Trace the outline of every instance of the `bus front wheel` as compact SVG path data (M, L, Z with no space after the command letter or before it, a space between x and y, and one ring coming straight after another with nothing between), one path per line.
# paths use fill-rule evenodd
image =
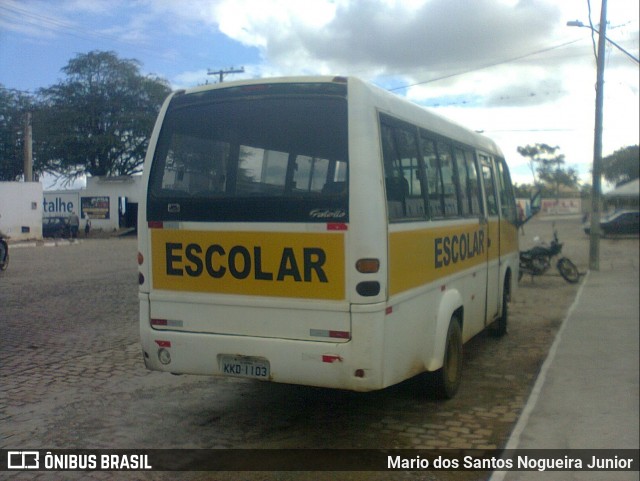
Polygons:
M457 392L461 382L463 355L463 347L461 326L458 319L455 315L451 320L448 330L445 345L443 364L442 368L435 372L436 393L440 399L450 399L454 397Z

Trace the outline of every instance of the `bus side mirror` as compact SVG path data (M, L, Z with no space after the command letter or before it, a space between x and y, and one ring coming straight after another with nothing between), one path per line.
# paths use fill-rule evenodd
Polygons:
M541 211L541 190L538 190L530 199L528 208L526 213L523 213L522 217L518 219L517 226L519 228L525 224Z
M538 190L532 197L530 202L531 208L531 213L529 219L537 214L538 214L541 209L541 190Z

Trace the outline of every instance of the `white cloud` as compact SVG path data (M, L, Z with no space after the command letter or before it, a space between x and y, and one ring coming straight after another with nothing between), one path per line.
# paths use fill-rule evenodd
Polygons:
M542 142L560 146L569 165L578 165L585 181L589 179L589 168L593 154L593 140L595 65L591 37L588 28L568 28L565 22L576 19L588 24L586 1L582 0L317 0L194 0L185 3L172 0L143 0L139 2L68 0L59 11L66 12L69 5L95 12L111 4L111 11L124 15L117 29L107 32L124 36L145 48L154 47L145 42L156 34L189 36L207 43L221 33L237 45L259 50L259 61L245 67L245 77L309 74L357 75L387 88L412 86L395 92L430 107L471 128L481 129L500 143L515 171L520 172L524 160L516 151L517 146ZM604 154L638 142L638 65L611 46L606 53ZM623 0L608 1L608 36L637 56L639 43L638 2ZM176 88L205 83L207 55L198 51L195 64L170 77ZM591 0L594 25L599 21L600 1ZM170 51L177 62L186 52ZM46 3L48 16L56 13ZM23 5L9 0L9 5ZM155 51L157 58L165 53Z
M299 59L302 71L306 62L329 64L344 71L385 71L389 74L434 73L481 65L499 58L507 58L544 42L556 25L548 19L558 17L559 10L554 2L542 1L501 2L493 0L476 0L472 2L437 0L408 2L392 1L349 1L345 0L301 2L297 1L226 0L219 3L215 9L216 21L223 33L247 45L261 48L268 63L292 65L292 58Z
M538 143L559 145L569 165L579 167L583 181L589 181L593 150L595 64L589 30L566 27L567 20L579 19L588 24L586 3L582 0L504 0L434 0L407 2L396 0L313 2L246 0L223 0L215 8L216 21L221 31L244 44L260 49L265 64L256 70L278 74L323 73L355 74L389 87L393 81L396 86L427 82L398 92L419 103L439 106L436 110L474 129L482 129L501 144L520 181L527 181L526 160L517 154L517 146ZM637 65L616 50L609 49L605 93L605 127L603 145L605 156L623 146L638 143L638 86ZM638 54L638 2L609 1L610 37ZM599 19L600 2L592 1L592 17L595 25Z
M236 1L226 0L218 3L215 10L220 30L231 37L236 38L251 46L267 46L268 42L274 39L294 36L302 31L313 31L324 28L335 16L336 8L334 3L322 0L310 0L303 2L296 0L276 0L268 2L261 0L244 0Z

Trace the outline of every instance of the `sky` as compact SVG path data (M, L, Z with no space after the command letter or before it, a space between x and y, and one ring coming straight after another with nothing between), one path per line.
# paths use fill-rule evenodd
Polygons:
M368 81L494 139L502 148L516 184L533 183L528 161L517 152L517 147L542 143L559 147L567 166L577 168L582 182L591 183L594 137L596 66L591 28L567 27L567 21L578 20L599 29L601 0L97 0L0 0L0 83L4 88L33 93L65 79L62 69L74 56L95 50L114 51L121 58L139 60L142 73L161 76L175 89L217 82L219 77L208 73L242 68L245 72L225 75L224 81L296 75L352 75ZM608 42L605 57L603 156L639 142L639 63ZM637 59L639 55L639 8L637 0L607 0L607 37Z

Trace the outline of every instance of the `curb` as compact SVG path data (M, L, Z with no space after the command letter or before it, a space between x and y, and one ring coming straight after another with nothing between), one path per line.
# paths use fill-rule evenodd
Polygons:
M47 247L68 246L82 243L84 241L80 239L67 240L65 239L55 239L55 240L23 242L11 243L8 244L10 249L32 247Z

